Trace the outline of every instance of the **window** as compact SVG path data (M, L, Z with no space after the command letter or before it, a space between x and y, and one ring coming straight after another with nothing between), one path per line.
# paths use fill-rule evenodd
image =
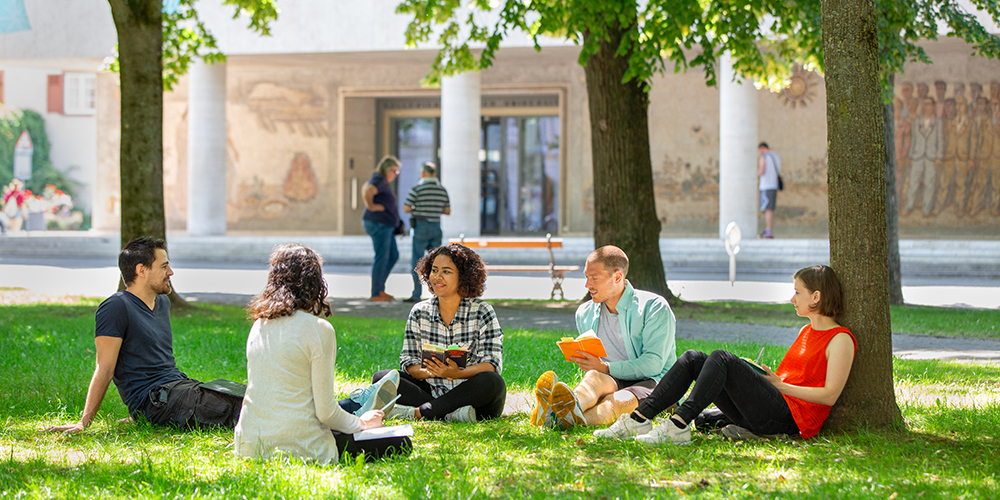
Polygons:
M63 113L69 115L88 115L95 114L95 104L96 76L91 73L65 73L63 76L64 90Z

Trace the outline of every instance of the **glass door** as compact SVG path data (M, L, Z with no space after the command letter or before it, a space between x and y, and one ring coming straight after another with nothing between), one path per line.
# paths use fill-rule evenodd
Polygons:
M391 118L390 152L402 162L400 173L396 181L396 192L398 213L409 229L411 215L403 211L403 204L412 187L418 184L423 163L431 161L440 167L439 157L440 137L440 120L434 116L426 118ZM439 167L438 178L443 178Z
M556 233L558 229L558 186L560 174L559 117L530 117L485 117L482 122L482 149L481 154L482 176L481 229L482 234L533 234Z

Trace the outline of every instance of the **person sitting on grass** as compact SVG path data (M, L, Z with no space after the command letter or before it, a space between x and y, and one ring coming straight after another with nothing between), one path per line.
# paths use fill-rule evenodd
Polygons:
M503 333L492 306L479 298L483 293L487 276L483 262L477 254L465 246L450 244L435 249L419 261L415 269L434 296L413 306L406 324L400 361L399 403L389 413L388 418L418 419L423 418L450 421L471 422L499 417L503 413L506 397L506 384L501 376L503 349ZM446 347L456 345L469 351L464 369L447 357L444 363L434 358L423 359L422 348L425 343ZM375 374L374 381L396 370L383 370Z
M112 379L132 419L142 416L155 425L169 425L180 428L221 426L231 428L235 425L241 402L240 398L203 388L201 382L189 378L177 368L173 353L173 340L170 319L171 270L164 241L146 237L130 240L119 254L119 267L126 289L113 295L101 303L96 312L96 367L89 386L82 418L75 424L51 426L45 431L76 433L88 427L96 415Z
M337 344L335 332L329 321L318 316L330 317L331 309L326 300L327 288L323 275L321 257L311 249L295 243L277 246L271 254L268 281L263 291L252 299L246 310L254 321L246 344L248 384L234 436L234 450L241 456L267 458L277 451L321 464L336 463L342 453L363 454L370 460L410 451L410 438L401 437L356 441L352 433L382 426L383 415L382 408L395 397L395 382L389 377L370 387L361 403L345 400L360 407L357 415L346 412L335 398L335 367Z
M765 365L758 372L754 365L729 352L717 350L709 354L688 350L666 374L649 397L631 415L622 415L611 427L593 432L596 437L621 439L630 437L647 444L673 443L684 444L691 442L690 422L712 402L734 423L723 428L722 435L735 439L752 439L760 435L785 434L810 438L817 434L843 390L851 369L857 346L856 340L848 329L838 324L835 319L842 311L841 287L834 270L827 266L817 265L798 270L794 276L794 294L791 300L797 315L809 318L810 323L804 326L775 372ZM693 382L691 393L665 424L653 428L651 420L683 397Z
M675 362L675 318L667 300L655 293L634 289L627 279L629 260L624 251L614 245L606 245L592 252L587 258L584 271L587 287L592 299L579 306L576 312L576 325L581 334L592 330L601 340L607 353L603 359L581 350L572 359L585 373L583 380L572 391L566 383L558 381L554 371L544 372L536 382L535 394L536 402L530 418L532 425L567 429L576 425L605 425L613 423L621 415L632 411L648 396L661 378Z

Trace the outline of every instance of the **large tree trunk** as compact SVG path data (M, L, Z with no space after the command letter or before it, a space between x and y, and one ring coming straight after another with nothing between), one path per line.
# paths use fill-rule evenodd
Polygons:
M629 55L615 56L623 35L636 29L635 25L624 28L616 25L609 28L607 38L599 41L599 50L585 63L591 130L595 219L594 235L595 246L614 245L624 250L630 259L628 278L634 287L660 294L673 304L677 300L667 286L659 245L660 223L656 213L648 130L648 98L643 81L622 82L629 65Z
M901 289L901 265L899 249L898 214L898 199L896 179L896 148L894 140L894 114L892 89L894 85L894 75L890 74L888 78L889 88L884 90L883 101L883 109L885 152L885 172L887 196L887 213L889 284L889 305L902 305L904 301Z
M162 0L109 0L118 36L121 98L121 134L120 165L121 191L121 246L132 239L145 236L165 240L165 223L163 191L163 145L162 14ZM174 291L169 295L174 305L187 305Z
M895 399L893 385L889 301L888 240L887 229L884 127L878 53L876 13L874 0L822 0L822 25L826 75L828 130L828 168L831 264L841 278L845 309L838 321L853 332L859 344L848 381L826 424L828 428L844 429L862 426L902 425L901 414Z

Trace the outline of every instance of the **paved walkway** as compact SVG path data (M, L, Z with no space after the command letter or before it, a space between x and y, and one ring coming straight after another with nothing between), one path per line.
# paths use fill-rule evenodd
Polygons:
M892 338L893 355L905 359L939 359L960 361L1000 363L1000 341L984 339L893 333ZM700 321L680 319L677 325L677 338L688 340L707 340L721 342L743 342L789 346L798 334L798 328L767 325ZM527 328L575 332L574 309L563 306L546 310L535 307L528 308L512 306L496 305L495 309L501 325L506 328ZM366 300L334 298L330 301L334 315L361 317L398 319L405 320L412 304L399 301L388 303L374 303ZM250 295L226 294L190 294L196 301L242 305L249 301Z

